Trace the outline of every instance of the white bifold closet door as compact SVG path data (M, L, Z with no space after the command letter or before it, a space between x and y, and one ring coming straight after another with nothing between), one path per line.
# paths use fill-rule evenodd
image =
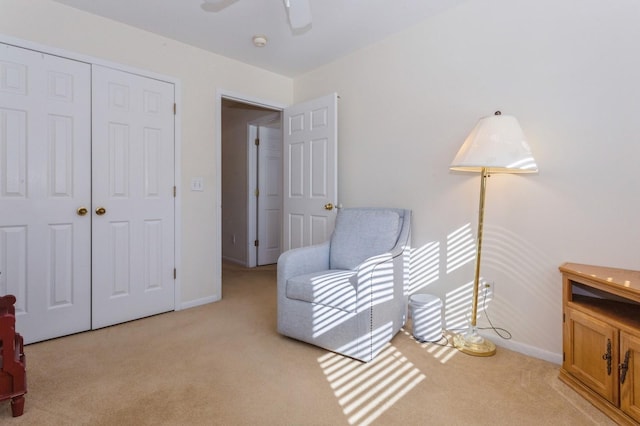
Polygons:
M92 80L93 114L92 173L93 190L92 271L92 323L94 329L174 309L174 88L173 84L100 66L93 66Z
M29 343L109 325L174 309L174 145L173 84L0 43L0 294L16 294L17 329Z
M89 329L91 324L90 302L91 292L91 214L79 215L78 208L91 206L90 172L91 122L90 86L91 70L88 64L2 44L0 44L0 293L16 295L17 331L21 333L27 342L33 342Z

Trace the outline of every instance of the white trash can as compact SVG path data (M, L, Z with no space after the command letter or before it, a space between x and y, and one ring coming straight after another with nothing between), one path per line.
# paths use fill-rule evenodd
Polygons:
M427 294L413 294L409 299L410 316L412 320L412 333L415 339L422 342L438 342L442 337L442 311L443 307L441 299L435 295Z

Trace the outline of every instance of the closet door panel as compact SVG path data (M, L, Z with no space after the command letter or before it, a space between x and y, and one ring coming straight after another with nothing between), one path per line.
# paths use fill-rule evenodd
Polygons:
M91 206L90 157L91 142L90 65L76 61L0 43L0 209L0 294L12 294L16 296L17 329L29 343L90 329L90 296L91 292L90 259L90 241L91 215L78 215L78 208Z
M121 71L94 65L93 70L93 238L93 302L92 325L96 328L172 310L174 309L174 91L173 84Z

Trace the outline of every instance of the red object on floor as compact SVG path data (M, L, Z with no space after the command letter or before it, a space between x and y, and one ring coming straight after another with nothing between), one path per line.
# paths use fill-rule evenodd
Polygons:
M15 332L15 310L14 305L17 299L12 295L7 295L0 298L0 402L11 398L11 405L13 418L23 414L25 399L24 395L27 393L26 376L26 360L23 348L23 339L21 335Z

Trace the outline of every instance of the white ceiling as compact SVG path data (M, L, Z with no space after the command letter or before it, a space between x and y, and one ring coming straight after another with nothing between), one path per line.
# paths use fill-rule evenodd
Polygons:
M289 25L283 0L226 0L230 5L218 12L207 12L202 7L204 0L54 0L60 3L136 27L287 76L294 77L409 27L448 8L452 8L466 0L309 0L313 19L312 26L307 31L294 34ZM267 35L268 45L260 49L253 46L252 37L257 34Z

